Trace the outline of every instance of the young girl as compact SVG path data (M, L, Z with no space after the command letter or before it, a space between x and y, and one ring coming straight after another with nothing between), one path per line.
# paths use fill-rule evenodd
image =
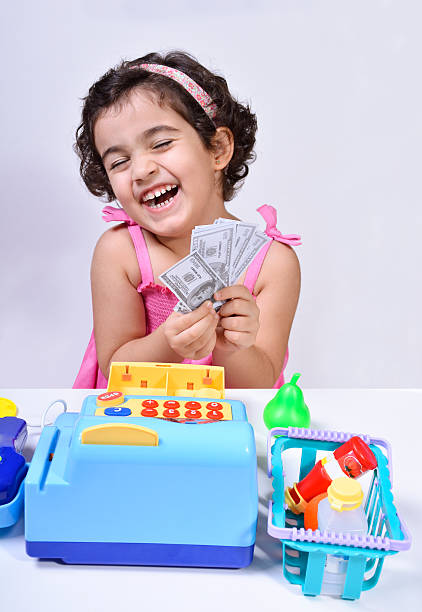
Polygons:
M277 230L275 209L264 205L259 210L267 224L266 232L273 240L264 246L235 285L221 289L213 298L227 301L216 314L209 300L188 314L172 311L178 300L171 291L157 280L160 275L190 252L191 232L196 225L212 224L219 217L237 220L225 207L225 202L231 200L248 172L248 165L254 158L256 119L249 108L238 103L230 94L225 79L210 72L185 52L171 52L163 56L153 53L110 70L91 87L84 103L81 125L77 129L75 149L81 160L81 175L91 193L120 203L119 209L108 206L103 210L104 220L123 222L107 230L99 239L93 257L91 272L94 330L74 388L105 388L111 362L124 361L201 363L224 366L226 388L278 387L282 384L289 335L299 296L300 276L299 264L291 245L299 244L299 236L284 236Z

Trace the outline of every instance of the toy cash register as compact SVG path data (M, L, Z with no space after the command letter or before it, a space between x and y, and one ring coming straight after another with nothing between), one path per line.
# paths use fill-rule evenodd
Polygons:
M44 428L25 481L25 530L27 551L30 556L62 560L67 563L226 567L235 568L247 566L252 560L255 537L258 506L255 445L252 427L247 421L245 407L240 401L224 400L224 369L220 367L178 364L114 363L111 368L107 392L86 397L80 413L64 413L57 418L54 425Z

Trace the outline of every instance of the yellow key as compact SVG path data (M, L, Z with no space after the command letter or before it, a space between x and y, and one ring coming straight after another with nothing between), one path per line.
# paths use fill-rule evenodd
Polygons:
M10 400L6 398L0 398L0 417L12 416L16 416L17 412L17 407L15 403Z

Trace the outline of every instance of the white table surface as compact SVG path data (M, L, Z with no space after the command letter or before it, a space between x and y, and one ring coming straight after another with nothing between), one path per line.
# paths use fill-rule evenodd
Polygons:
M6 612L37 610L44 612L111 611L127 609L168 611L223 612L228 609L244 612L255 611L341 610L353 606L353 610L382 611L390 610L411 612L419 609L422 596L422 556L419 542L422 531L422 500L420 462L418 450L422 445L422 390L382 390L304 389L305 400L311 412L311 427L367 434L387 439L392 445L394 474L393 492L398 513L406 523L413 539L411 549L386 558L378 584L371 590L362 593L360 600L349 602L326 596L312 598L303 596L300 587L289 584L282 575L281 544L266 534L267 506L272 490L271 483L266 474L266 431L261 415L266 404L274 395L274 390L227 390L227 399L240 399L245 403L250 421L254 428L257 443L259 490L259 515L254 560L248 568L237 570L115 566L99 566L67 565L30 558L25 552L23 519L14 527L0 530L0 610ZM65 389L0 389L0 396L11 399L19 406L19 415L30 423L39 424L44 410L54 399L66 399L69 411L79 411L84 397L91 392ZM29 461L37 441L37 430L31 429L24 453ZM47 422L51 421L61 410L59 405L56 411L52 410Z

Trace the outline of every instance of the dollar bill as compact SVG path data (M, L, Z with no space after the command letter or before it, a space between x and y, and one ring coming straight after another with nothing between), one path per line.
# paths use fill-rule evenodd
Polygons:
M225 302L217 302L212 298L219 282L221 286L229 286L235 284L262 247L271 240L265 233L258 231L256 224L249 223L223 218L217 218L212 224L196 226L192 232L191 241L191 254L176 264L159 277L180 299L174 308L176 312L186 313L191 311L209 298L212 302L216 311ZM211 270L218 279L213 287ZM188 258L195 253L193 260Z
M213 296L215 292L225 286L223 281L196 250L178 262L159 277L162 282L178 297L180 302L190 311L197 309L205 300L211 300L215 309L219 308L223 302L216 301Z
M236 282L249 265L260 250L266 243L272 240L263 232L255 232L253 236L250 239L245 250L242 254L242 256L238 262L237 267L235 267L232 273L232 278L231 280L232 284Z
M176 305L173 309L175 312L179 312L183 314L186 314L192 311L184 304L179 300Z
M193 230L191 238L191 252L197 251L218 275L227 287L230 283L230 275L232 259L232 255L236 226L234 224L212 225L209 229Z
M254 224L250 224L238 221L236 229L236 234L231 265L230 284L233 284L241 274L236 275L237 270L244 269L243 263L246 259L246 253L251 240L255 233L257 226Z

